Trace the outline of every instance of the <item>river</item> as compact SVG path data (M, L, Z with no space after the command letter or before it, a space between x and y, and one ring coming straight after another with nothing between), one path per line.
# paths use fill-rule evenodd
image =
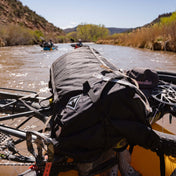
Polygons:
M52 63L60 56L75 49L69 45L71 44L57 44L59 50L49 51L43 51L40 46L24 46L6 47L0 48L0 87L4 87L13 88L33 90L42 93L46 93L49 77L49 70ZM102 55L119 68L127 70L136 67L144 67L159 70L176 71L176 53L163 52L159 52L142 49L138 49L127 47L106 45L88 44L92 47L99 51Z
M0 48L0 87L12 88L30 90L35 91L39 93L43 96L47 96L48 90L49 71L51 64L60 56L66 53L74 50L75 49L69 45L71 44L57 44L59 50L49 51L43 51L41 47L36 45L32 46L24 46L6 47ZM127 47L107 45L99 45L91 43L87 44L99 51L101 55L107 59L115 65L120 69L128 70L132 68L139 67L143 67L158 70L162 70L176 72L176 53L156 51L152 51L143 49L139 49ZM176 129L168 123L168 118L165 120L160 121L168 126L167 127L176 132ZM18 172L18 174L21 170L14 169L10 168L15 171L13 175ZM8 175L7 172L1 170L1 173ZM9 170L5 167L2 167L6 170ZM173 122L176 123L176 121Z

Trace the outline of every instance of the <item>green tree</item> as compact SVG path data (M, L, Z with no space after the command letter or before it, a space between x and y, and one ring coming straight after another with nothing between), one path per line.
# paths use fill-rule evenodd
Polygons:
M109 34L109 30L108 29L103 26L105 25L100 25L86 24L82 24L84 25L79 25L77 28L77 38L79 38L83 40L81 41L86 41L90 42L91 41L96 42L99 38L103 38L107 36Z

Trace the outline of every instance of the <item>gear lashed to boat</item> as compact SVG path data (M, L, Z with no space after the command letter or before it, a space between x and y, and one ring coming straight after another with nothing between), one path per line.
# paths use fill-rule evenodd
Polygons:
M113 65L105 59L96 51L88 47L82 47L57 59L53 64L51 71L51 85L54 96L53 104L49 106L50 113L53 115L53 120L54 128L52 128L53 135L52 138L55 142L59 141L59 153L57 150L58 145L54 145L55 149L55 155L59 157L60 164L57 161L59 172L67 170L74 169L85 175L93 175L111 167L116 164L117 161L115 155L104 162L100 161L101 156L104 154L124 137L127 139L128 144L136 144L153 150L162 149L165 154L170 155L175 155L175 145L176 147L174 135L172 140L169 139L169 135L162 138L160 137L160 133L153 131L149 123L151 118L153 123L157 118L161 118L167 111L175 115L174 102L168 102L168 99L161 99L160 92L156 93L157 86L165 86L166 91L169 86L173 88L173 93L175 90L175 85L176 75L169 73L158 73L159 78L159 82L155 89L149 89L147 100L143 93L136 86L136 81L134 81L125 74L121 72ZM23 104L20 104L21 110L32 107L30 114L34 114L37 118L42 119L43 113L45 114L48 109L35 109L30 101L37 100L37 98L25 97L15 97ZM24 132L18 131L18 137L25 139L25 134L27 134L28 146L31 146L31 139L36 139L36 137L44 140L48 144L52 142L39 133ZM82 117L80 114L85 112L79 112L80 103L87 102L85 101L89 100L85 110L86 113ZM147 116L144 112L145 107L148 103L148 100L153 111ZM101 125L104 125L103 127L106 132L107 136L103 138L104 131L97 139L97 129L101 129ZM93 167L86 170L81 169L86 165L79 165L83 160L88 162L86 166L90 165L91 162ZM96 113L100 111L101 116L91 116L91 111L86 110L91 107L95 108L92 112ZM0 131L11 133L12 136L15 132L3 126ZM85 153L89 151L89 147L96 152L92 155L85 155ZM88 133L89 141L84 135L86 129L90 129ZM104 124L102 122L102 118L105 113L109 119L105 118ZM68 158L73 158L73 162L66 163ZM125 115L127 112L128 108L132 108L129 114ZM8 101L8 105L12 107L13 103ZM98 108L99 102L102 108L104 104L104 109ZM54 105L54 115L52 110L50 106ZM110 112L104 113L109 108L112 110ZM119 109L116 109L120 99L120 102ZM134 116L133 114L136 107L138 108ZM130 113L133 120L128 119ZM114 133L110 127L116 128ZM159 142L164 141L165 147ZM59 173L69 175L69 172ZM92 138L96 139L95 142L91 142ZM15 118L15 115L7 118ZM80 140L86 140L80 144ZM127 146L125 145L120 148L123 149ZM137 99L133 100L134 94ZM54 171L56 166L53 162ZM65 142L63 138L68 138ZM88 150L84 150L86 145ZM78 138L73 139L74 135ZM168 150L167 146L172 147ZM117 92L115 89L120 88ZM119 94L123 92L123 96ZM7 108L6 104L3 108ZM135 133L136 127L138 131ZM153 142L149 140L153 138ZM154 119L149 117L151 116L155 118ZM98 125L93 128L95 124ZM166 171L168 167L166 164ZM123 106L125 101L125 106Z

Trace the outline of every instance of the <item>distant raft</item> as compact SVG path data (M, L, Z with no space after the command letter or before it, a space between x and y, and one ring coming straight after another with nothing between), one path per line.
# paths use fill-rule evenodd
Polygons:
M48 51L55 50L59 47L55 46L52 46L54 47L43 47L43 50Z

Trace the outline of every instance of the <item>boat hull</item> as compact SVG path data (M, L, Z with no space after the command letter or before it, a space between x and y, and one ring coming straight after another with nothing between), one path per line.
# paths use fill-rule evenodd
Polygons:
M144 176L152 176L150 175L156 176L160 176L160 160L156 153L155 153L150 150L148 150L138 146L135 146L132 155L132 163L131 163L134 168ZM170 176L173 172L176 167L176 158L165 156L164 155L165 163L165 176ZM171 134L172 134L171 132L165 129L161 126L156 123L152 126L154 130L161 131L166 133Z
M55 50L57 48L55 47L44 47L43 50L48 51Z

